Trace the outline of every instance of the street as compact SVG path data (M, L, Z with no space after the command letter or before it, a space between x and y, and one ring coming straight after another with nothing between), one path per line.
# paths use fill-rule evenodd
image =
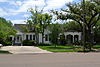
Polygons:
M100 53L77 53L71 52L73 53L59 53L45 54L0 54L0 67L100 67Z

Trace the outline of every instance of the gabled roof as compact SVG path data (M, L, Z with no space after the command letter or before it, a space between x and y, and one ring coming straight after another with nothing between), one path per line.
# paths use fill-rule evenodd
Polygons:
M17 31L22 32L28 32L24 30L27 30L31 32L35 32L34 31L33 27L32 30L28 24L14 24L14 27Z

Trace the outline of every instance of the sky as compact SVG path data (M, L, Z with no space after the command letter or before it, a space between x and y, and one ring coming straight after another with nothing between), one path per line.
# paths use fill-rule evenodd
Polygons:
M46 0L46 4L45 5L45 1L43 0L0 0L0 17L2 17L8 20L9 20L14 24L24 24L25 22L23 21L26 21L29 17L31 15L29 11L28 12L29 8L33 8L34 10L35 6L35 4L38 8L38 9L42 10L40 9L43 8L44 4L45 6L47 3L47 5L44 9L43 11L46 13L50 13L48 12L53 9L56 10L60 10L61 8L65 8L65 4L71 2L72 3L76 2L77 3L83 0Z

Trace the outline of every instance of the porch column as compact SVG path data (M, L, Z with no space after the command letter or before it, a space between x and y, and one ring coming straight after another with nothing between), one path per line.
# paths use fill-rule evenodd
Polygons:
M21 46L23 46L22 41L23 41L23 37L24 35L22 33L20 39L21 37L20 41L21 39Z
M12 36L12 45L13 47L14 40L14 36Z
M74 42L74 34L73 36L73 44Z

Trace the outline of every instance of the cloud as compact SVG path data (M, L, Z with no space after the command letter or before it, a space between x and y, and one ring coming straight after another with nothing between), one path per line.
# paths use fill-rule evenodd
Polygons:
M45 4L44 0L35 0L37 1L33 0L29 0L25 1L22 1L24 2L18 1L15 3L11 3L15 5L16 5L16 4L21 6L18 7L20 8L16 10L12 10L12 12L16 12L12 15L20 14L19 13L23 12L27 12L29 8L31 8L35 9L35 4L38 8L39 9L41 10L44 6ZM58 0L60 1L56 0L47 0L47 5L44 9L45 12L48 12L49 10L62 8L66 3L74 1L72 0ZM18 3L19 4L17 4L17 3Z
M0 16L3 16L8 15L6 11L5 13L5 9L4 11L1 7L0 10Z
M13 24L25 24L25 20L11 20Z
M0 2L6 2L15 7L18 7L16 9L12 8L10 8L10 7L6 9L7 11L7 12L1 8L0 9L0 13L1 11L0 16L5 16L9 15L9 19L10 18L13 16L18 17L16 16L22 17L22 16L19 15L22 15L23 12L24 13L26 14L23 14L23 16L23 18L24 16L25 18L30 16L27 14L27 10L30 8L33 8L34 10L35 6L35 5L39 7L37 8L41 10L45 4L44 0L35 0L37 1L33 0L22 0L24 1L20 0L0 0ZM66 3L74 1L75 0L47 0L47 5L44 9L45 14L46 12L49 13L48 11L54 9L59 9L63 7ZM25 23L24 20L26 19L22 19L22 20L16 18L15 20L11 20L15 25L16 23L19 24L24 24Z
M41 8L44 4L44 0L35 1L33 0L27 0L29 1L19 2L21 1L17 2L20 6L18 10L14 10L11 12L16 12L16 14L20 13L21 12L27 12L29 8L33 8L34 10L35 5L39 6L40 7L41 5Z
M45 8L45 10L49 10L62 8L65 4L73 1L74 0L58 0L60 1L56 0L50 0L46 3L49 5Z
M0 2L6 2L8 0L0 0Z
M16 6L20 6L24 3L21 1L11 1L9 2L8 0L9 4Z

